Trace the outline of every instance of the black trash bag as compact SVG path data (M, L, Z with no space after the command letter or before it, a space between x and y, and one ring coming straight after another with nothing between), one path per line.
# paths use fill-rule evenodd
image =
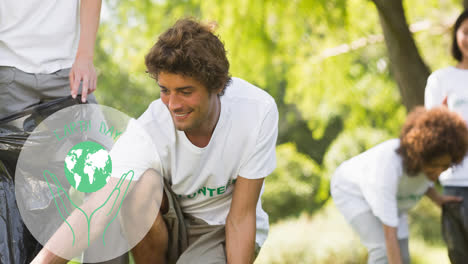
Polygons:
M33 257L40 249L40 247L23 223L15 200L15 193L13 181L13 175L9 174L5 164L0 160L0 263L30 263Z
M16 167L17 161L23 145L26 141L33 130L39 123L53 113L64 108L81 103L80 95L75 99L69 96L33 106L21 111L0 119L0 263L10 263L17 264L30 263L34 257L42 247L27 229L22 220L15 197L15 189L14 184Z
M464 202L453 202L444 204L442 212L442 233L447 246L449 258L452 264L464 264L468 263L468 196L464 198Z

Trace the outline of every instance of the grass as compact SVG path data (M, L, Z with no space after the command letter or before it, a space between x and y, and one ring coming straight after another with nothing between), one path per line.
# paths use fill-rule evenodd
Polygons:
M328 205L312 217L303 215L297 219L293 219L282 221L272 226L267 240L263 246L255 264L297 263L365 263L366 251L359 243L359 239L348 226L342 217L334 207Z
M272 226L267 240L263 246L255 264L304 263L343 264L366 263L367 254L365 249L360 243L359 239L342 217L332 202L329 202L320 212L312 216L303 215L297 219L291 219L280 222ZM447 253L440 236L440 231L434 229L440 229L439 210L425 198L412 212L410 219L410 251L413 264L435 263L442 264L449 264ZM432 228L432 232L427 231Z

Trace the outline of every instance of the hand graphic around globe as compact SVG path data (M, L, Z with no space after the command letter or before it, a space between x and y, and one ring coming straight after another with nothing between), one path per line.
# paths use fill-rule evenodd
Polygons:
M64 163L65 174L70 184L76 189L81 192L89 193L94 192L104 187L109 180L112 172L112 161L106 149L98 143L90 141L85 141L77 144L71 148L66 157Z

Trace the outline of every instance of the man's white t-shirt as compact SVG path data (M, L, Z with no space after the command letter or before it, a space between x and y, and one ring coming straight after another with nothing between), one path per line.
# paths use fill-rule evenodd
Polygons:
M429 109L441 105L445 97L447 96L447 105L449 109L460 114L467 122L468 118L468 70L460 69L452 66L446 68L440 69L436 71L429 76L425 90L425 107ZM442 173L439 179L442 185L447 186L468 186L468 154L461 164L452 167Z
M353 220L356 216L369 210L387 226L398 227L398 237L403 238L408 237L408 232L406 220L406 214L425 194L428 189L432 184L423 173L413 176L409 176L403 169L402 157L396 151L400 144L400 139L393 139L384 142L346 161L340 165L332 177L331 186L333 198L334 202L348 221Z
M264 91L239 78L232 78L232 83L227 87L224 95L220 97L221 103L221 110L219 119L209 143L206 147L200 148L192 144L183 132L175 129L172 118L167 108L160 99L153 102L138 120L132 120L111 151L114 177L119 177L130 169L134 170L136 180L147 168L155 168L170 184L177 197L183 212L202 219L212 225L224 224L230 209L234 184L238 176L249 179L265 178L276 168L276 159L275 148L278 130L278 112L274 99ZM265 241L269 227L267 214L263 211L260 198L259 198L256 211L256 241L260 246Z
M15 67L25 72L32 73L52 73L65 68L70 68L74 61L78 45L79 37L79 0L0 0L0 66L8 66Z

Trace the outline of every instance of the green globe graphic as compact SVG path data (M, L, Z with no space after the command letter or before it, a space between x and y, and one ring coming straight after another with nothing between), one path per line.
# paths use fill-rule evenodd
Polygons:
M112 170L112 162L107 150L98 143L90 141L85 141L77 144L70 149L65 159L65 174L70 184L76 189L81 192L89 193L94 192L104 187L110 178Z

